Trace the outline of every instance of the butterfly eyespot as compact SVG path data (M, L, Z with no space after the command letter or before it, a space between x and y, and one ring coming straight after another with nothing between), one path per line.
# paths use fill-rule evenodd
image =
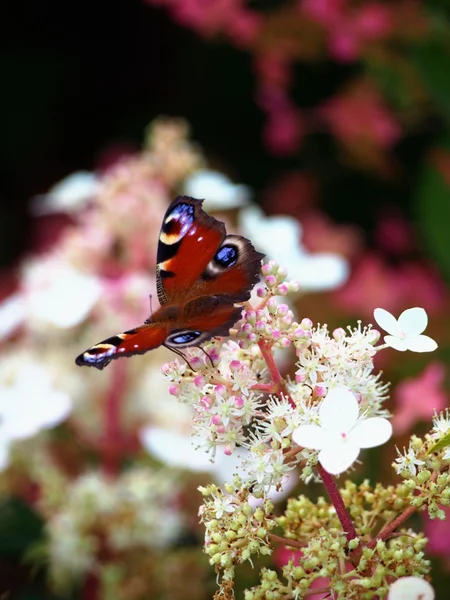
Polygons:
M202 337L202 333L197 331L183 330L174 333L168 336L165 341L165 345L172 346L182 347L186 347L197 344L197 340Z
M233 245L225 245L219 249L214 257L214 261L220 266L226 268L233 266L237 262L238 256L238 248Z

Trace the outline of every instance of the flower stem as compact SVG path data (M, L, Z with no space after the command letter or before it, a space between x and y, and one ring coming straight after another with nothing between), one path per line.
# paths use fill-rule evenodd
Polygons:
M348 542L349 541L357 537L356 530L344 504L343 500L335 481L334 477L325 470L319 462L317 468L321 477L330 499L336 510L337 515L340 521Z
M397 528L411 516L416 512L417 508L412 506L410 506L402 512L398 517L389 523L384 526L375 537L368 545L369 548L374 548L378 540L384 540L388 538Z
M305 545L302 543L295 540L290 539L282 537L272 533L268 532L268 537L271 541L283 544L283 545L299 549L303 549Z
M260 340L258 343L260 350L265 361L274 385L274 393L278 393L288 399L290 405L294 408L296 407L295 403L287 391L286 386L273 357L271 344L265 340Z
M124 395L126 383L126 361L120 360L114 366L109 389L105 399L104 410L104 437L102 446L103 450L103 469L107 475L114 477L118 474L122 449L121 413L120 415L121 403Z

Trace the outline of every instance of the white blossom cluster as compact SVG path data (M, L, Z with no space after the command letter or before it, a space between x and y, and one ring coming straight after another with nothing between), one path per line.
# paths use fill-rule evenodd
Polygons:
M407 343L417 351L429 351L430 338L420 335L427 321L423 309L415 308L405 312L398 321L390 314L388 326L395 329L395 335L386 336L384 346L375 346L382 335L370 325L335 329L331 333L326 325L315 325L307 317L296 323L293 313L286 304L278 304L275 296L287 294L296 284L285 283L286 273L273 260L262 268L265 286L257 289L258 305L246 307L237 335L239 342L228 341L219 348L215 343L205 347L205 351L189 350L187 364L181 364L178 360L165 366L164 375L171 383L169 392L193 409L195 438L214 456L218 449L230 456L240 447L248 451L242 454L244 471L256 494L264 495L271 489L282 489L294 467L302 464L302 476L307 481L311 478L312 468L319 461L328 473L338 474L346 470L354 463L362 449L382 444L392 435L392 428L387 418L389 414L384 408L388 387L374 370L374 356L394 338L393 347L401 346L402 323L408 325ZM293 347L297 356L295 379L281 377L273 357L273 349ZM424 339L428 348L419 349ZM386 311L379 311L382 322Z

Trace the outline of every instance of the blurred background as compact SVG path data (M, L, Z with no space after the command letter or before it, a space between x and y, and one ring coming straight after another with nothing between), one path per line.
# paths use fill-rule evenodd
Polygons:
M195 490L209 466L167 465L152 445L147 448L137 429L143 421L167 430L175 412L161 417L161 404L147 405L148 390L159 384L165 402L164 382L155 384L166 353L145 362L135 358L124 394L127 399L119 435L102 413L114 375L73 372L73 357L94 342L142 321L148 310L148 294L154 291L154 254L162 215L170 199L182 191L211 200L210 208L255 240L259 232L282 226L275 216L286 215L295 245L284 248L275 236L264 252L270 257L292 262L292 277L301 279L303 294L295 299L297 314L334 325L371 321L373 309L379 305L396 315L409 306L424 306L430 317L429 333L441 348L431 357L389 355L384 378L393 382L391 402L398 445L405 444L411 431L425 432L434 410L448 406L448 279L450 275L450 9L447 1L255 0L132 0L122 4L79 2L73 6L50 0L34 4L19 0L0 3L2 91L0 95L0 195L0 397L39 406L37 388L21 384L41 378L41 398L53 398L60 409L25 432L8 436L9 459L5 459L2 490L4 504L0 540L0 588L16 598L187 598L172 582L187 571L194 579L192 598L211 597L215 579L200 551L202 533L194 516L200 500ZM151 534L166 541L150 547L130 534L127 542L109 541L112 514L123 523L119 508L96 506L97 514L109 515L101 527L78 514L80 503L113 493L95 469L102 467L126 488L148 490L132 507L137 519L148 503L165 508L167 496L152 497L155 481L164 482L172 501L174 484L178 491L168 531ZM448 531L416 519L430 539L436 589L446 598L450 552ZM389 480L391 455L371 465L370 459L358 475ZM58 182L79 171L86 173L64 193L45 195ZM104 425L110 441L120 439L120 457L98 434ZM188 416L177 414L177 434L188 429ZM157 580L151 566L157 563L165 576ZM263 209L249 218L243 206ZM73 566L73 555L88 557ZM28 440L13 448L11 439Z

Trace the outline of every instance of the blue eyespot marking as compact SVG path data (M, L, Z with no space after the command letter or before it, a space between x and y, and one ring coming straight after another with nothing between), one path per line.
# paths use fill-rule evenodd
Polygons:
M186 344L196 339L200 336L200 332L192 331L188 332L181 333L170 338L170 342L176 344Z
M238 256L238 251L236 247L229 245L225 245L220 248L217 252L214 258L215 262L216 262L221 266L227 268L232 266L236 263Z

